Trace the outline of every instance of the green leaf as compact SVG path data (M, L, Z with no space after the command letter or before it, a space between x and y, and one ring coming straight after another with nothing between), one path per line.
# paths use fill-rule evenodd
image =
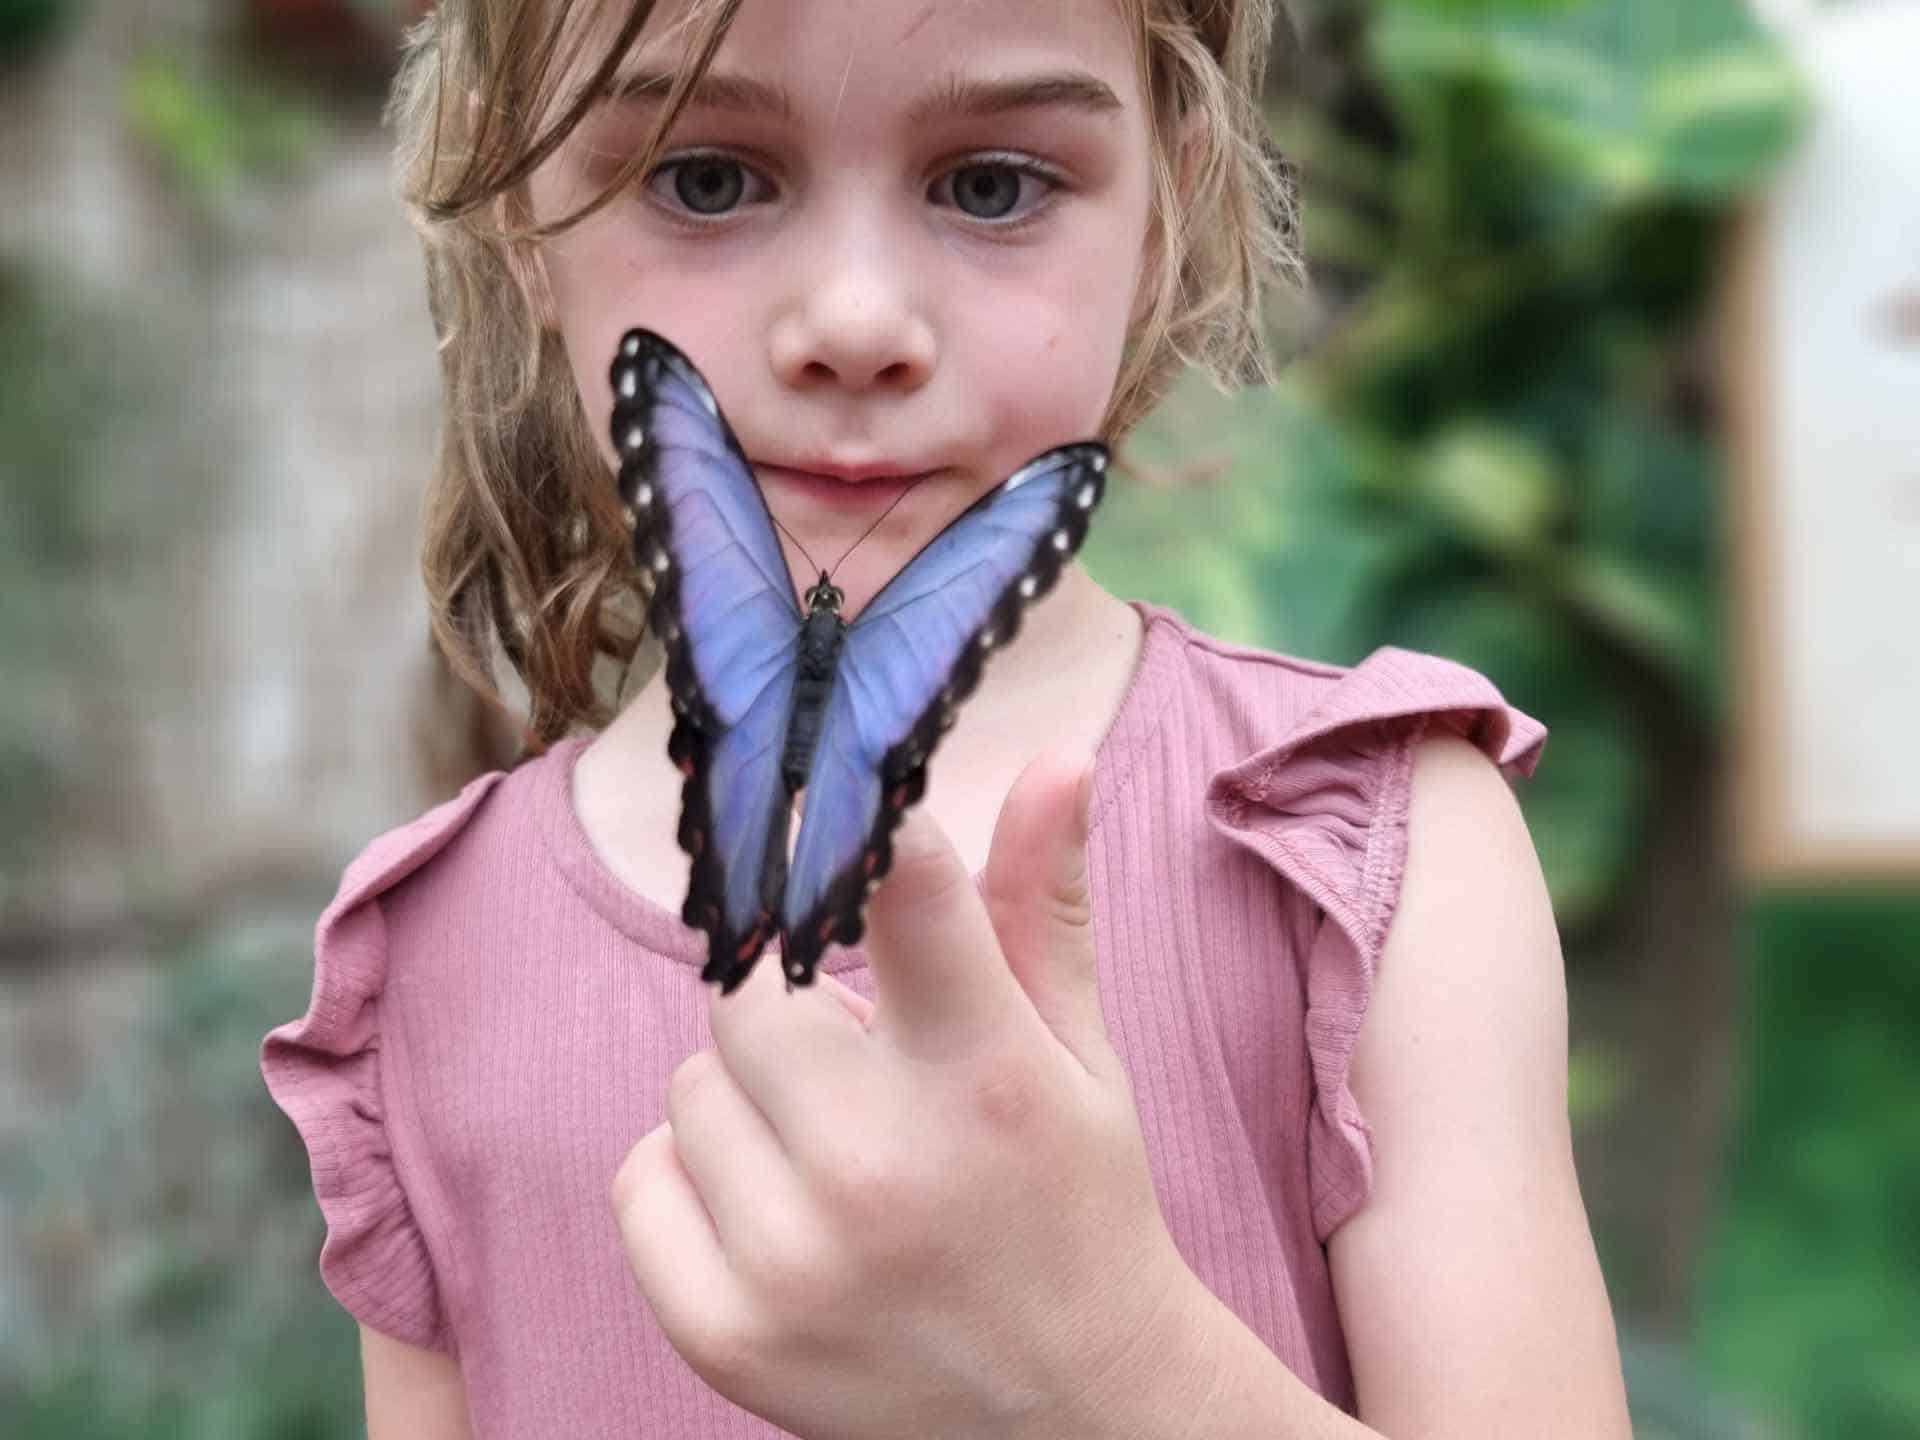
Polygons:
M1693 197L1718 198L1740 194L1788 148L1801 123L1804 93L1795 74L1772 49L1756 46L1707 57L1694 65L1654 76L1646 94L1647 145L1662 158L1669 189Z
M1417 460L1417 477L1423 497L1451 528L1474 547L1498 554L1532 551L1544 542L1560 508L1562 484L1554 458L1527 435L1488 421L1470 418L1453 423L1441 432Z
M1573 556L1555 571L1563 595L1571 606L1614 636L1621 644L1694 698L1705 716L1715 713L1720 671L1718 636L1702 588L1688 579L1663 576L1636 565L1631 558L1598 552Z
M203 76L176 56L156 51L140 56L129 69L123 99L131 129L167 160L184 186L202 202L217 202L249 178L290 174L308 159L325 129L321 118L308 107L234 76Z
M1597 0L1540 11L1408 4L1388 4L1373 36L1374 53L1388 91L1418 132L1432 134L1438 119L1469 95L1491 98L1547 168L1579 184L1604 205L1635 203L1658 196L1721 200L1751 188L1781 158L1799 127L1805 108L1802 89L1789 62L1738 0Z

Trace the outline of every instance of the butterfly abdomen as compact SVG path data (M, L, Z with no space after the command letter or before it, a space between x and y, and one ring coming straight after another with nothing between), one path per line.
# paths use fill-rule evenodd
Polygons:
M797 639L797 664L791 712L783 754L782 772L790 795L805 786L832 688L838 656L847 629L843 621L830 609L816 609L808 614Z

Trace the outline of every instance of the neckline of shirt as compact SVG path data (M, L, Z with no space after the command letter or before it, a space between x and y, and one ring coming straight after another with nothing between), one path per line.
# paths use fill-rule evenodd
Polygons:
M574 735L561 740L532 765L532 807L549 857L577 895L614 929L651 952L683 964L698 965L706 960L706 935L686 925L678 914L629 886L611 871L588 838L572 800L573 771L592 735ZM1170 611L1139 601L1129 601L1143 623L1142 649L1134 672L1095 755L1094 791L1089 820L1090 844L1095 842L1106 800L1135 751L1157 723L1169 668L1186 636L1186 626ZM819 967L831 973L865 965L864 947L831 947Z

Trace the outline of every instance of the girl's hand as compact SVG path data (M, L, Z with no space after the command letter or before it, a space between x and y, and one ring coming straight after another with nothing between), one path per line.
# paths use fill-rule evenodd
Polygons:
M896 836L893 870L868 907L869 951L879 999L872 1005L828 976L788 994L778 964L764 961L733 995L709 1002L714 1048L691 1056L672 1076L667 1122L638 1141L614 1181L613 1200L632 1268L669 1341L715 1391L801 1437L1064 1437L1131 1431L1136 1417L1175 1420L1209 1384L1207 1329L1218 1306L1177 1253L1157 1207L1128 1080L1106 1034L1097 995L1085 852L1088 769L1051 757L1028 767L1002 809L987 867L985 903L944 835L922 808L910 811Z

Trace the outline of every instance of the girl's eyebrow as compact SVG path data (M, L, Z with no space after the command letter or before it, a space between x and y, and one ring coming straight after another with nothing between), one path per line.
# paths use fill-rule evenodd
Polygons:
M745 75L711 69L696 82L687 98L689 106L792 119L792 107L783 89ZM657 102L666 100L677 78L673 70L637 69L611 77L603 94L609 102Z
M914 123L962 117L994 115L1022 109L1058 107L1095 114L1119 112L1123 104L1107 84L1086 71L1067 70L993 78L948 75L939 87L909 107L908 118Z
M1125 107L1110 86L1090 73L1076 69L999 77L949 76L908 108L908 121L914 125L955 118L995 115L1020 110L1055 107L1095 114L1116 113ZM701 77L687 98L690 106L792 120L793 108L785 90L747 75L715 69ZM604 94L609 101L650 103L665 100L677 78L672 70L637 69L613 77Z

